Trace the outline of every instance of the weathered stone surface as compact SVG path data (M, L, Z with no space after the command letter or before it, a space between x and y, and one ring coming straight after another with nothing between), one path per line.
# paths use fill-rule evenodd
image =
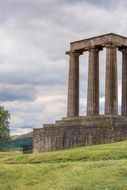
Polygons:
M95 47L89 50L89 65L88 78L87 101L87 115L98 115L99 113L99 49Z
M122 112L121 110L122 115L127 115L127 49L123 49L121 50L122 52Z
M114 45L107 45L106 48L106 77L105 94L105 114L108 115L117 115L118 113L118 89L117 68L117 52L116 54L117 47Z
M67 111L67 115L70 116L78 116L79 114L79 53L71 52L69 54L70 61L69 62L69 71L68 88L68 96Z
M108 116L95 116L93 117L81 117L63 118L65 119L60 121L56 124L52 125L47 125L42 128L38 129L34 129L33 138L33 144L34 152L38 152L56 150L72 147L85 145L98 144L115 142L127 139L127 117L120 116L116 117Z
M109 34L105 34L103 35L97 36L90 38L77 41L73 42L71 42L70 46L70 50L73 51L81 50L83 49L84 51L88 51L91 47L96 46L100 46L100 45L104 47L106 43L107 44L113 44L119 46L127 46L127 38L123 36L118 35L113 33L107 33Z

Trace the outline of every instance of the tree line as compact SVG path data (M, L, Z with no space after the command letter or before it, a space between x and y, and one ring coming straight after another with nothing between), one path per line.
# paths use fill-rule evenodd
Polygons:
M7 142L10 138L10 134L9 123L10 115L8 111L2 106L0 106L0 143Z

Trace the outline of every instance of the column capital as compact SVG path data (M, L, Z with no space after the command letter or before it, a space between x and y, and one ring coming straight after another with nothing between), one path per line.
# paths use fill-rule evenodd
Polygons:
M127 52L127 46L121 46L117 49L122 52Z
M93 51L98 52L104 49L103 48L102 46L92 46L90 47L89 47L88 51Z
M123 48L118 50L121 51L123 53L127 54L127 48Z
M75 56L79 56L83 54L83 50L81 51L67 51L64 53L70 56L73 55Z
M105 44L105 48L118 48L118 46L114 44Z

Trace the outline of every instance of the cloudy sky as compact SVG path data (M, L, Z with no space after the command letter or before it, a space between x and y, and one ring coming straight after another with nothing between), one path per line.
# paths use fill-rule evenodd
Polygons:
M65 54L65 51L69 50L69 42L80 39L102 34L112 32L127 36L127 0L42 0L0 0L0 104L10 111L11 117L10 124L11 134L19 134L28 132L35 128L42 127L43 123L49 123L61 118L62 116L66 116L67 88L68 62L68 58ZM86 53L80 57L80 114L84 115L86 111L86 101L88 58ZM104 101L104 81L105 59L105 51L100 53L100 76L101 80L100 85L100 103L101 113L103 113ZM121 56L119 52L118 57L118 68L121 68ZM121 69L119 69L119 84L121 84ZM119 105L121 95L120 91L121 85L119 85Z

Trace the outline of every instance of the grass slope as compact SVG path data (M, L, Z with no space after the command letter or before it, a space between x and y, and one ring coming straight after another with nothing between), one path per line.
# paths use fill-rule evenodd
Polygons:
M63 190L127 190L127 140L122 142L116 143L103 145L99 145L83 147L74 148L61 151L24 155L18 152L11 153L5 153L7 152L0 153L0 189L7 190Z

